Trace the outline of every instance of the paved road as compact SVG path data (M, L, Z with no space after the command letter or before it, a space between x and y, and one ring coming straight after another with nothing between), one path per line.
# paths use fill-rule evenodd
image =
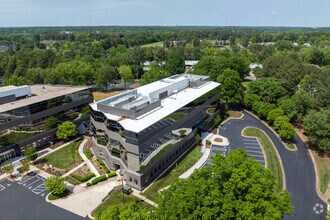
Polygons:
M235 149L238 147L242 147L246 148L246 144L244 144L244 137L241 137L241 131L247 126L252 126L257 127L265 131L272 140L278 151L282 160L286 177L286 187L292 196L292 203L295 213L291 216L284 216L285 220L297 219L302 220L322 220L326 219L326 205L317 195L315 187L315 174L313 164L306 147L299 137L296 137L298 151L291 151L287 150L274 133L270 129L257 119L247 113L248 112L242 111L246 115L241 119L234 119L225 123L220 130L220 134L228 138L229 142L230 142L229 149Z
M13 220L37 220L41 219L54 220L65 219L76 220L85 219L81 217L58 207L46 202L44 197L48 194L45 189L44 183L44 179L38 175L20 182L10 182L7 180L0 180L0 211L1 209L0 219Z

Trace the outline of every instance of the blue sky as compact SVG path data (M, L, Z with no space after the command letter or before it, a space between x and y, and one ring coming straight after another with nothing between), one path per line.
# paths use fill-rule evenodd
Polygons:
M291 26L330 27L330 0L216 0L0 0L0 27L17 26L78 26L83 25L87 26L104 25L168 25L172 26L179 25L236 26Z

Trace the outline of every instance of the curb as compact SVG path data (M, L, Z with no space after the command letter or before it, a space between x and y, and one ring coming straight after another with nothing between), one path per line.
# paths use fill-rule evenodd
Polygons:
M280 137L273 128L269 126L266 122L262 120L256 115L248 110L245 109L246 112L257 119L270 129L277 137L281 142L287 150L294 152L294 151L298 151L298 149L296 145L294 143L295 149L290 149L285 142L284 143Z
M319 185L318 169L317 162L316 164L315 160L312 150L308 149L308 152L313 164L314 168L315 176L316 180L316 184L315 185L316 191L320 199L328 205L329 208L330 204L323 196L323 195L320 190Z
M276 154L276 155L278 158L279 162L282 172L282 183L283 181L282 189L285 190L286 188L286 179L285 172L281 158L277 150L276 146L266 133L266 132L256 127L250 126L245 127L242 131L242 135L243 134L244 129L249 128L247 127L254 128L255 128L259 130L265 134L269 141L273 144ZM264 150L261 144L259 145L261 146L263 152L264 154ZM247 136L241 135L244 137L250 137L248 136ZM256 139L258 140L258 144L259 142L258 138L256 138Z

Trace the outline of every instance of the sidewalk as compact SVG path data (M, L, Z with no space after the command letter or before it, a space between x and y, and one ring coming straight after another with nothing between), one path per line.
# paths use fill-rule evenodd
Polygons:
M99 172L97 170L92 163L86 156L83 151L84 151L84 145L86 144L87 140L88 139L84 138L78 149L78 151L80 155L84 161L87 165L90 170L94 173L96 177L100 176Z
M83 162L82 163L72 169L66 173L61 176L61 177L65 177L68 176L76 171L82 167L87 163Z
M158 207L158 205L154 202L148 199L139 193L141 192L135 189L134 188L132 194L137 197L141 199L142 200L143 200L153 206Z

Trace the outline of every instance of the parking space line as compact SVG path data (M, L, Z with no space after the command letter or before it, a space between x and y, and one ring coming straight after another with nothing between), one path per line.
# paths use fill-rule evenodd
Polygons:
M264 158L264 156L262 155L257 155L249 154L250 156L255 157L260 157Z
M259 145L259 143L255 142L250 142L248 143L244 142L245 145Z
M37 182L41 180L43 180L43 179L36 176L37 180L36 180L29 184L25 186L26 188Z
M245 148L259 149L260 149L260 146L245 146Z
M248 153L252 152L253 153L261 153L262 155L262 151L257 151L251 150L247 150Z
M35 177L37 176L33 176L31 177L30 177L26 179L25 178L23 182L21 179L18 183L20 185L21 185L29 181Z
M32 191L32 192L38 195L44 191L46 190L45 183L44 182L30 191Z
M6 187L1 184L0 185L0 192L4 190L5 190Z

